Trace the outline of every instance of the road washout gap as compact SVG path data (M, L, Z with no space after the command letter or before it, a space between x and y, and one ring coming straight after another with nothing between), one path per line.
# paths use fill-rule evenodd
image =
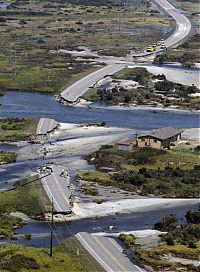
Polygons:
M111 64L96 71L82 78L61 92L57 99L60 103L68 105L70 103L72 104L78 101L78 100L83 94L87 92L89 88L94 86L96 82L97 82L106 76L111 75L121 70L127 66L124 64L120 64L116 62L115 64ZM156 4L162 8L175 20L176 24L176 29L174 33L168 38L164 42L167 48L178 44L186 38L190 34L191 28L191 23L188 18L184 15L170 3L166 0L155 0ZM154 52L150 53L146 52L137 55L137 57L143 57L164 51L161 49L159 49Z

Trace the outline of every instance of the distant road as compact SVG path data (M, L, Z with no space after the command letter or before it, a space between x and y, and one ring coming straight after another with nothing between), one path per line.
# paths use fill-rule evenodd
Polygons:
M176 29L174 33L168 38L165 41L166 48L167 47L169 47L175 45L179 43L188 36L191 30L191 23L189 19L184 15L182 14L180 10L176 9L173 5L166 0L154 0L157 4L161 6L175 21L176 23Z
M80 96L81 97L85 92L87 92L89 88L93 86L96 82L108 75L112 75L117 72L121 70L125 67L125 64L111 64L92 73L86 76L79 80L69 87L62 92L61 93L61 98L69 102L76 102Z
M44 135L50 132L56 128L59 124L58 122L52 119L46 118L40 118L37 128L36 133L38 135Z
M99 263L106 271L111 272L144 272L146 271L142 269L136 265L131 262L128 257L123 254L123 249L120 245L115 239L101 236L87 233L84 232L76 234L76 237L79 241L85 248Z
M107 75L111 75L124 68L126 64L111 64L95 72L90 74L76 82L72 85L64 90L61 94L61 100L69 102L76 102L83 94L87 92L90 87L91 87L98 81ZM155 0L156 4L163 8L175 21L177 26L175 31L170 37L165 40L166 47L170 47L179 43L188 36L191 30L191 24L188 18L166 0ZM154 52L150 53L144 52L140 54L136 54L135 57L143 57L157 53L163 51L163 49L158 49ZM106 59L109 60L109 58Z

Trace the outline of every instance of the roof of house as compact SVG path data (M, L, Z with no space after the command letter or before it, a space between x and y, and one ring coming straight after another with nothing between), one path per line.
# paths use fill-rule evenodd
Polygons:
M151 137L156 138L162 140L164 140L179 134L183 132L183 130L175 128L167 127L169 128L163 128L155 130L150 131L145 134L139 135L138 138Z
M125 141L121 141L117 143L117 145L121 145L128 146L132 145L132 141L127 141L129 140Z

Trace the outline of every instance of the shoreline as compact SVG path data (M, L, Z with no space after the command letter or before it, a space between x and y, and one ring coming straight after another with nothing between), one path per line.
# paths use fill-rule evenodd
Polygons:
M108 104L105 102L99 101L95 101L95 102L81 98L80 99L76 104L71 104L71 107L75 107L102 108L112 109L115 110L115 109L120 110L148 110L157 111L155 110L162 111L182 112L187 113L194 113L199 114L200 112L200 110L192 109L184 109L179 107L173 106L165 107L161 104L156 105L144 104L139 105L135 104L125 105L120 103L118 104ZM94 105L98 103L100 104L98 105Z

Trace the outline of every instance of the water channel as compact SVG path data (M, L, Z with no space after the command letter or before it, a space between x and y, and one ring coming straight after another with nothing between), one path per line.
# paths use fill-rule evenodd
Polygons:
M25 92L20 92L10 91L0 98L0 104L4 105L0 109L0 117L27 118L36 118L45 117L52 118L60 122L81 124L99 122L105 121L108 125L126 128L132 128L140 130L147 130L161 127L194 128L199 127L199 114L190 112L166 110L141 109L137 108L131 109L125 108L115 109L104 104L95 103L90 108L78 107L66 107L56 102L51 96L44 94ZM189 209L197 209L198 203L190 206L182 206L174 208L167 207L149 212L138 212L113 216L102 217L96 220L90 219L83 219L67 223L56 223L54 226L54 244L74 234L81 231L93 232L107 230L109 225L114 225L118 231L125 231L152 228L153 224L159 220L165 215L171 213L176 213L179 218L184 218L185 212ZM47 247L49 243L49 224L44 222L39 222L31 221L22 228L16 230L16 234L32 233L32 241L20 240L23 244L41 247ZM4 144L0 146L0 150L4 151L8 150L17 151L17 147L13 145L8 145Z

